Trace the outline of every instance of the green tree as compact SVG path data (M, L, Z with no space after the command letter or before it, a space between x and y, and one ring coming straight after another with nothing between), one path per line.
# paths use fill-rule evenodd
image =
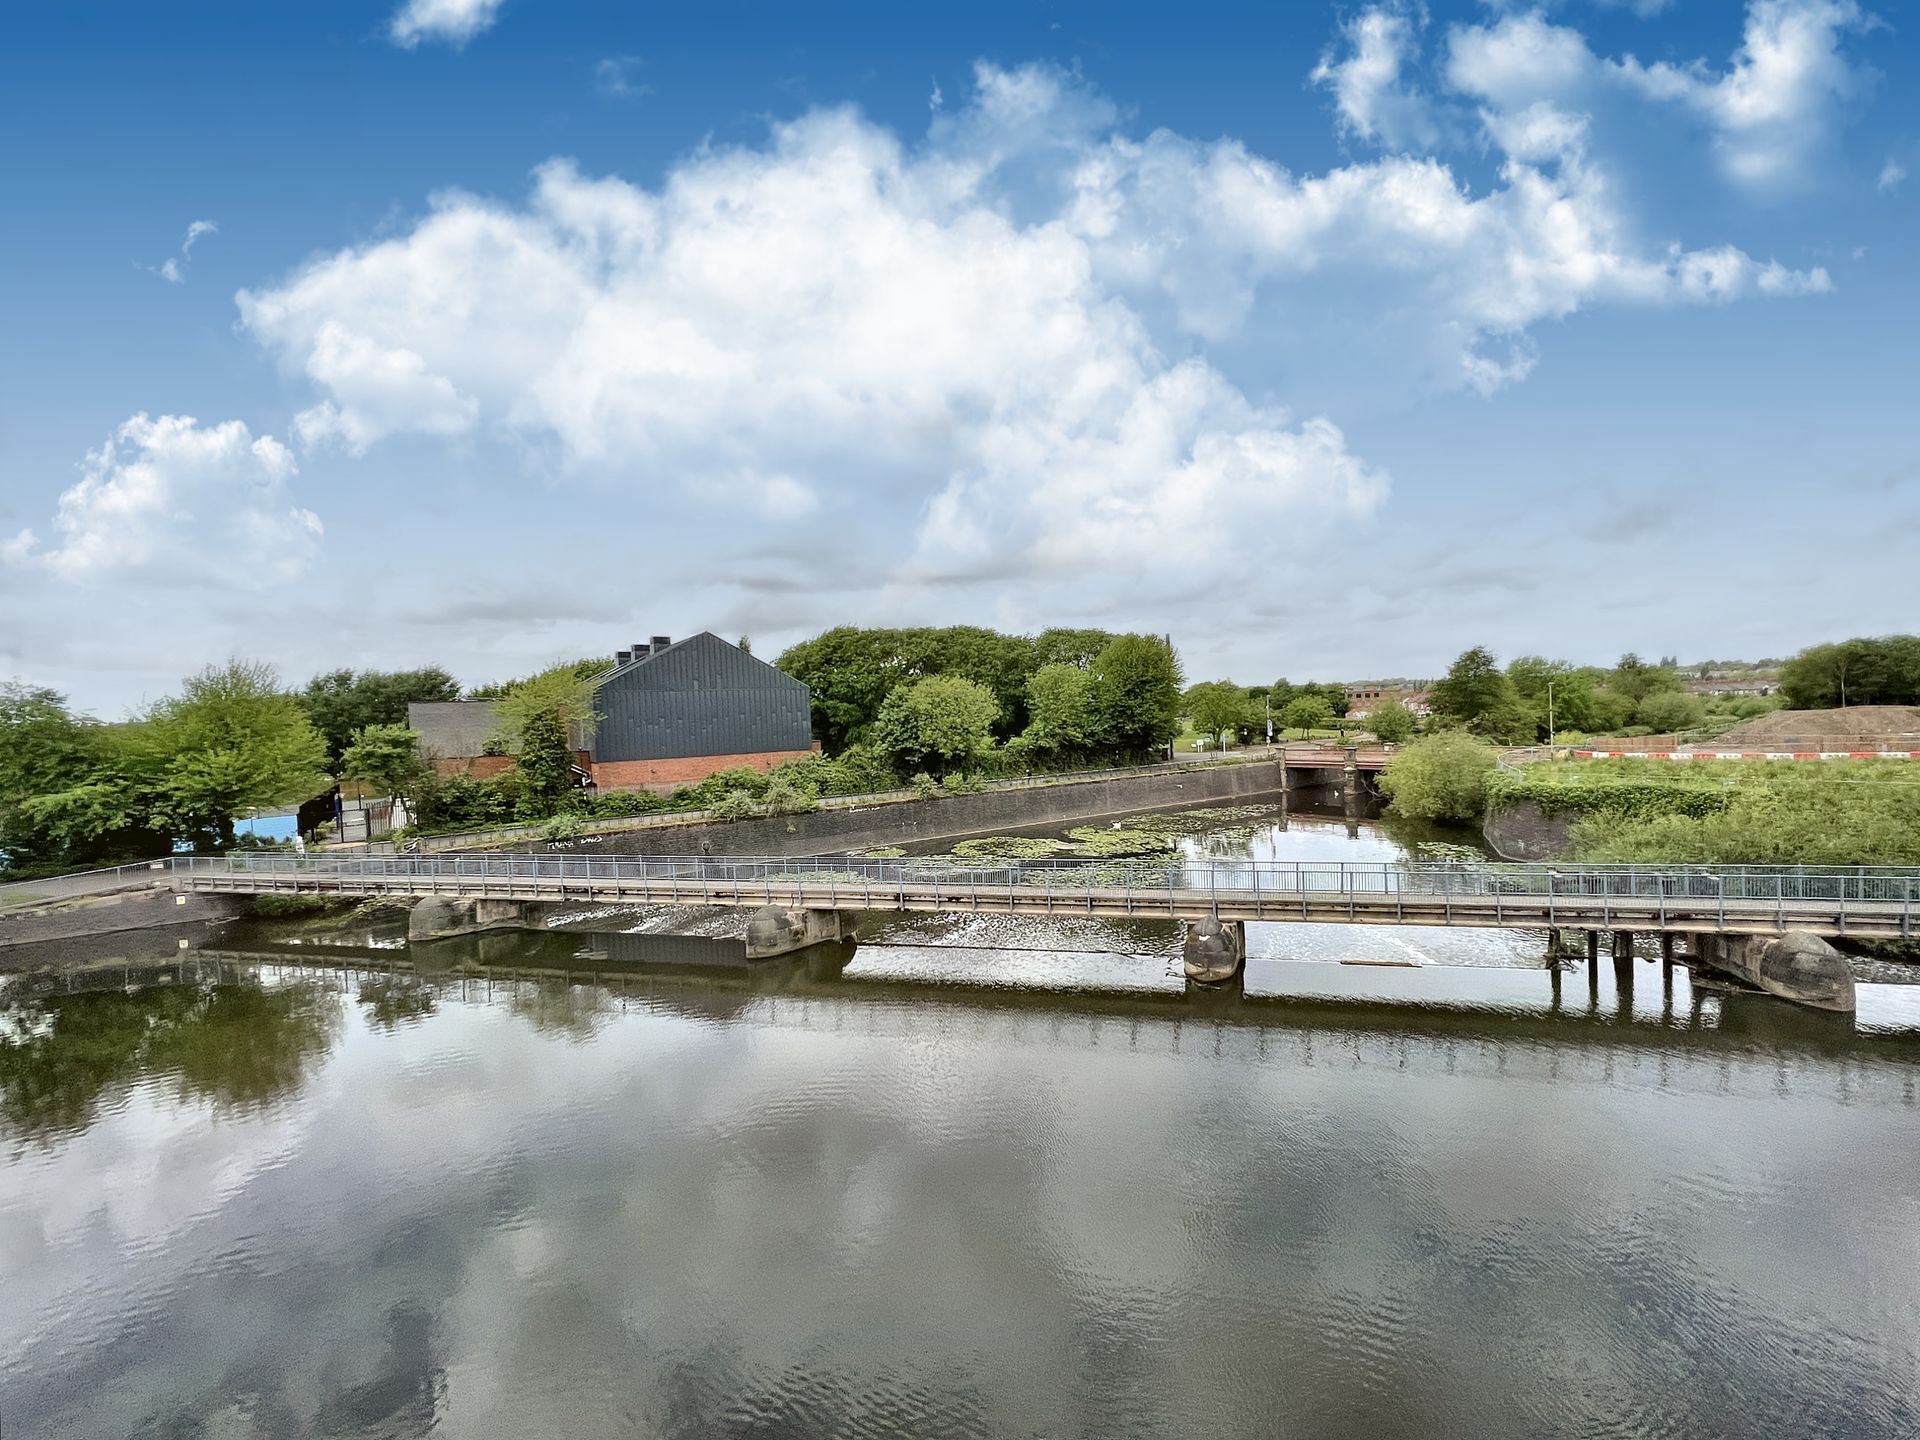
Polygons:
M532 818L541 818L558 812L576 788L573 773L576 756L570 740L567 718L558 707L532 711L519 726L516 767L521 782L523 798Z
M1379 776L1380 789L1390 798L1392 813L1409 818L1459 822L1477 821L1485 811L1489 779L1498 763L1496 751L1483 741L1461 731L1448 731L1418 739L1393 756Z
M1093 680L1089 671L1076 664L1060 662L1040 666L1029 680L1027 695L1029 722L1021 737L1023 747L1034 754L1059 759L1080 755L1097 739Z
M182 694L156 703L132 736L133 755L156 817L198 848L226 849L233 843L235 817L250 810L276 807L309 798L328 787L326 746L299 700L280 689L274 670L265 663L236 661L202 670L184 681Z
M340 762L340 778L364 782L390 799L404 802L410 815L415 811L414 799L429 769L420 755L418 733L403 724L375 724L364 727L355 733Z
M1432 687L1430 702L1434 713L1463 725L1468 725L1498 707L1512 692L1511 683L1501 674L1491 650L1477 645L1462 653L1451 665L1446 676Z
M1107 644L1091 665L1094 688L1094 705L1102 746L1119 758L1144 759L1161 752L1179 732L1179 712L1183 676L1177 656L1165 639L1146 635L1124 635Z
M72 836L50 816L34 809L32 803L94 779L106 760L108 745L101 727L72 713L60 693L15 682L0 683L0 849L17 868L87 859L87 835Z
M1780 669L1780 690L1790 708L1828 708L1872 704L1920 704L1920 637L1903 634L1872 638L1858 638L1810 647L1797 654Z
M966 768L992 747L992 727L1000 710L991 690L978 682L955 675L935 675L898 688L888 696L873 727L875 744L904 774L923 770L938 775Z
M1677 691L1664 691L1651 694L1638 706L1637 722L1659 732L1675 732L1700 725L1705 720L1705 705L1698 697Z
M1379 740L1388 744L1402 744L1411 738L1417 729L1418 721L1414 712L1399 700L1388 698L1372 706L1365 718L1365 723Z
M1223 747L1228 733L1237 735L1240 730L1251 722L1251 709L1245 688L1226 680L1198 683L1187 690L1185 697L1186 714L1196 731L1214 737Z
M359 730L378 725L405 725L408 703L458 700L461 687L449 673L437 666L414 670L390 672L341 669L314 676L299 696L315 727L327 742L330 765L337 771L344 754Z
M1297 693L1280 709L1279 720L1284 729L1307 731L1324 727L1334 718L1332 707L1324 695L1317 693Z
M494 737L505 753L521 755L529 725L539 725L543 742L551 744L550 730L555 722L561 730L562 744L571 758L573 740L583 745L591 736L600 716L594 711L597 672L582 673L581 665L569 663L554 667L519 682L492 703L497 725Z
M1636 707L1650 695L1671 691L1678 692L1684 688L1676 665L1665 659L1656 664L1648 664L1632 651L1621 657L1610 677L1609 688L1628 699Z

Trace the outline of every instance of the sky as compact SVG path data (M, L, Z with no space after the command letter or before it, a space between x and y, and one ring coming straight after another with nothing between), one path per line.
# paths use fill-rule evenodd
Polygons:
M0 63L0 674L56 687L105 717L128 712L229 655L270 660L293 685L321 669L441 664L470 682L706 628L769 655L832 624L1080 625L1171 633L1193 680L1432 676L1469 644L1604 664L1622 652L1759 659L1848 634L1914 629L1920 535L1919 49L1914 5L1830 0L1513 5L643 4L595 0L351 0L173 5L92 0L9 12Z

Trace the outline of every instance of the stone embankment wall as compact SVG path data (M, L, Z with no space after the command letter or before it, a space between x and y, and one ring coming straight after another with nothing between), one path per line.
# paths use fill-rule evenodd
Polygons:
M23 905L0 911L0 954L23 947L64 942L151 928L193 926L231 917L238 910L238 898L224 895L175 895L171 889L141 888L57 902L42 906ZM0 969L7 968L4 958L0 958Z
M1487 844L1500 859L1511 861L1540 861L1564 858L1572 853L1571 832L1578 817L1571 814L1548 816L1533 801L1520 801L1506 805L1489 815L1483 827L1483 835Z
M995 833L1035 825L1064 823L1135 810L1189 806L1260 795L1278 795L1283 783L1279 765L1258 763L1004 791L725 823L702 823L624 832L557 848L569 853L615 853L661 855L809 855Z

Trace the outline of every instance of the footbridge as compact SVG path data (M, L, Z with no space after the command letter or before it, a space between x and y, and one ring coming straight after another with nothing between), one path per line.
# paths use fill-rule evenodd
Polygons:
M546 902L780 909L795 912L900 911L1089 916L1222 923L1267 922L1408 925L1763 936L1795 931L1831 938L1912 938L1920 909L1920 870L1844 867L1567 866L1544 864L1373 864L1220 860L1032 860L587 856L548 853L377 857L236 854L155 861L149 883L185 892L413 897L482 902Z

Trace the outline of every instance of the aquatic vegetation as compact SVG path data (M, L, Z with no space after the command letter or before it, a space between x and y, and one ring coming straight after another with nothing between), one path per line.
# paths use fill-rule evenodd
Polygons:
M1073 842L1073 854L1092 858L1114 858L1163 854L1170 853L1175 847L1174 836L1148 829L1131 827L1105 828L1094 826L1078 826L1067 831Z
M1034 859L1065 855L1075 852L1077 847L1068 841L1044 837L1020 836L989 836L957 841L951 848L951 855L966 858Z

